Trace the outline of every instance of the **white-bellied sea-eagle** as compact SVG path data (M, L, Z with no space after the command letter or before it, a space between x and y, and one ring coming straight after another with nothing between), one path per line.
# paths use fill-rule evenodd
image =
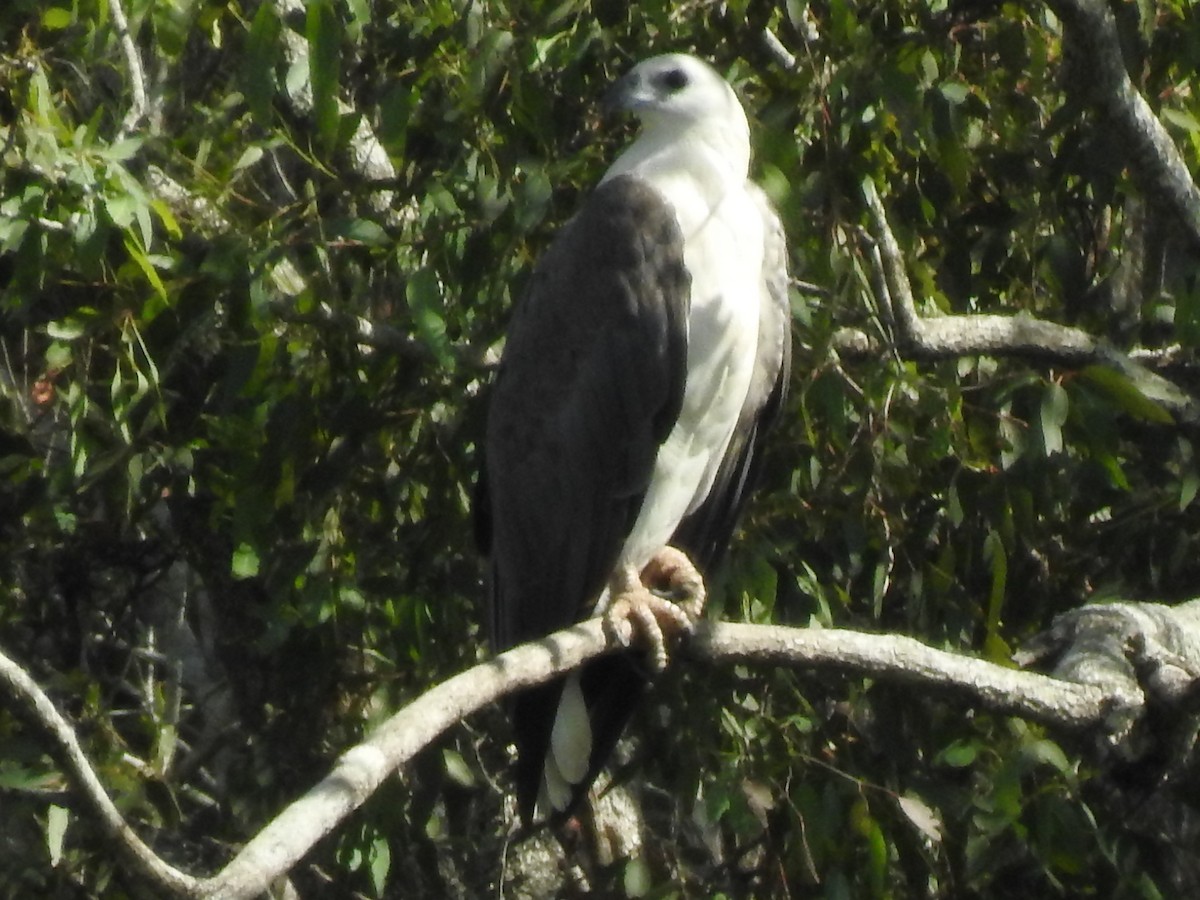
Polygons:
M731 87L711 66L688 55L670 54L643 61L612 86L606 104L636 114L641 131L544 254L514 314L491 397L476 508L481 544L490 558L490 621L494 646L502 650L599 614L628 642L636 629L652 647L650 654L632 651L596 659L574 675L524 692L513 701L518 807L524 822L569 811L591 784L619 737L653 669L665 662L662 635L689 629L705 597L701 577L723 552L756 475L763 436L783 402L791 353L785 239L779 220L762 192L747 179L751 147L746 116Z

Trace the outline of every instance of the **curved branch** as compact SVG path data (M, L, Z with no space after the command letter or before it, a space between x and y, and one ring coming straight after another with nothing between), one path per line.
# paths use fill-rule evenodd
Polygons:
M325 778L266 825L221 872L199 881L174 870L145 847L116 811L85 760L71 729L27 675L1 655L0 683L27 708L44 733L52 738L74 781L138 875L144 876L163 897L250 898L269 890L270 884L297 864L314 845L367 800L385 779L455 723L507 694L546 681L619 646L607 636L600 620L596 618L508 651L437 684L391 717L362 743L345 752ZM936 649L908 637L835 630L702 622L679 654L692 660L717 665L746 663L854 673L955 694L994 712L1023 716L1068 731L1098 730L1118 740L1140 713L1147 699L1137 685L1122 677L1095 677L1082 685Z
M783 665L814 670L836 670L929 689L953 691L993 712L1016 715L1062 729L1077 731L1105 725L1114 707L1140 706L1141 693L1131 693L1121 681L1104 684L1077 684L1036 673L1022 671L935 648L907 636L865 633L835 629L808 629L728 623L699 627L685 650L688 657L716 664L747 663L758 665Z
M872 181L863 182L862 191L872 224L874 289L881 294L881 309L890 314L898 351L909 358L931 360L949 359L967 355L983 355L1017 357L1075 367L1097 364L1114 369L1129 379L1141 393L1178 417L1180 421L1191 424L1200 422L1200 402L1167 379L1143 367L1127 355L1083 331L1023 314L1008 316L977 314L924 317L918 312L898 242L890 226L884 206Z
M1116 132L1115 145L1122 148L1134 179L1144 191L1159 198L1174 211L1195 245L1200 247L1200 192L1179 150L1143 96L1135 87L1126 69L1115 18L1107 0L1047 0L1047 4L1066 26L1064 36L1077 58L1086 62L1086 77L1071 80L1071 85L1081 90L1083 101L1094 108Z
M392 772L459 720L511 692L546 681L616 647L606 636L599 619L590 620L536 642L517 647L441 683L395 714L366 741L343 754L331 773L270 823L219 873L200 885L202 897L249 898L265 890L271 880L294 866L320 838L363 803ZM686 658L716 665L745 663L862 673L930 688L954 691L993 711L1019 715L1070 731L1106 727L1113 709L1137 708L1142 697L1131 694L1123 683L1078 685L931 648L909 637L840 631L723 623L701 623L681 652Z
M196 879L173 868L151 850L124 819L106 792L80 747L73 729L58 711L50 699L21 667L6 655L0 652L0 683L4 698L10 701L15 710L45 734L51 745L52 753L63 767L79 795L123 858L130 871L152 886L161 896L192 897L198 883Z
M275 877L289 870L321 838L370 797L384 779L457 721L515 690L544 682L616 647L608 641L600 619L593 619L529 644L519 646L436 685L387 720L367 740L342 754L331 773L261 830L221 872L201 885L202 896L226 899L254 897L265 891Z

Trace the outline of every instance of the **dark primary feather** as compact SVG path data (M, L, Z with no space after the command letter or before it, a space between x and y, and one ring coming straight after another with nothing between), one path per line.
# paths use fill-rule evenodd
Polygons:
M513 320L489 408L485 476L481 480L476 512L482 545L491 550L491 620L493 641L498 650L544 635L589 615L637 516L658 449L678 417L686 372L686 336L690 283L683 262L683 242L674 215L654 190L633 178L617 178L599 187L546 253ZM562 682L522 693L514 703L514 727L518 748L518 802L525 820L532 816ZM636 688L629 665L603 660L584 670L581 680L593 721L595 748L610 749L627 717L619 701Z

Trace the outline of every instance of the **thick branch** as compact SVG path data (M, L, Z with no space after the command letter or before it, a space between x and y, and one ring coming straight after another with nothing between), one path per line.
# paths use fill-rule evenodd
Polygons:
M203 883L200 896L226 899L254 897L265 891L273 879L292 868L314 844L369 798L385 778L454 723L514 690L540 683L607 651L608 643L599 618L553 634L539 642L523 645L457 675L430 689L380 726L367 740L343 754L330 774L270 823L217 875Z
M884 206L872 182L863 183L863 196L871 218L876 292L894 328L898 351L908 358L934 360L971 355L1008 356L1054 363L1075 368L1095 364L1115 369L1131 381L1142 393L1187 423L1200 422L1200 403L1172 382L1148 370L1120 351L1080 330L1021 314L1012 316L972 314L924 317L918 312L898 242L890 226Z
M685 650L687 656L714 664L747 663L758 665L783 665L817 671L832 669L929 689L953 690L992 711L1029 718L1057 728L1075 731L1103 725L1114 706L1140 705L1141 695L1130 695L1122 683L1080 685L929 647L915 639L900 635L883 635L833 629L806 629L726 623L699 628Z
M20 668L1 656L0 680L9 696L16 697L54 743L75 783L135 872L144 877L163 897L250 898L265 892L273 881L295 866L312 847L369 798L385 779L456 722L505 695L576 668L586 660L615 649L597 618L499 655L437 685L390 718L365 741L343 754L330 774L273 820L217 875L199 882L176 871L152 854L117 813L84 758L69 726ZM686 658L717 665L744 663L847 672L927 688L953 692L986 709L1033 719L1057 728L1074 731L1125 729L1140 713L1146 700L1139 688L1124 677L1092 677L1087 684L1077 684L931 648L909 637L843 631L702 622L681 652Z
M1084 101L1098 112L1103 122L1115 131L1113 143L1125 153L1131 175L1144 191L1158 198L1174 211L1196 246L1200 246L1200 192L1181 154L1164 127L1130 78L1125 66L1115 18L1107 0L1047 0L1047 4L1065 24L1064 38L1072 47L1073 54L1086 68L1086 76L1071 80L1071 86L1082 91Z

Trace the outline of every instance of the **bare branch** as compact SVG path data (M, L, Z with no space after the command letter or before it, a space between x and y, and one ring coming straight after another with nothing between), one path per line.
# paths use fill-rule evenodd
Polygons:
M504 653L438 685L394 715L366 741L343 754L332 773L264 828L222 872L201 884L202 897L250 898L265 890L272 880L295 865L311 847L372 794L385 778L453 724L512 691L538 684L616 648L607 638L598 618ZM702 622L681 653L688 658L716 665L743 663L853 672L930 688L955 691L994 711L1019 715L1072 731L1106 726L1113 708L1140 709L1141 693L1130 693L1125 683L1079 685L933 649L912 638L842 631Z
M1086 76L1069 80L1070 87L1083 92L1082 100L1098 112L1106 124L1115 130L1114 144L1125 152L1131 175L1144 191L1158 198L1174 211L1196 246L1200 246L1200 192L1179 150L1140 92L1136 89L1126 69L1114 15L1107 0L1047 0L1047 4L1064 23L1067 48L1086 68Z
M978 314L923 317L917 310L901 251L873 182L863 182L863 194L872 223L875 289L880 295L882 310L891 317L899 352L910 358L934 360L976 355L1019 357L1074 367L1099 364L1116 370L1129 379L1143 394L1190 425L1200 422L1200 403L1170 381L1144 368L1124 353L1078 329L1042 320L1025 314L1006 316Z
M796 58L786 47L775 33L769 28L764 28L762 32L762 42L768 53L783 70L793 70L797 68L798 62Z
M1124 683L1081 685L936 649L907 636L870 634L834 629L807 629L727 623L698 628L686 649L687 656L715 664L748 663L756 665L782 665L815 670L837 670L934 690L954 690L991 711L1016 715L1073 731L1105 725L1113 705L1138 708L1142 701L1141 693L1130 693Z
M129 76L132 101L130 108L122 121L119 134L122 136L134 130L149 111L146 89L145 71L135 43L129 29L128 22L120 0L107 0L115 29L125 58Z
M387 776L453 724L513 690L538 684L611 649L599 619L593 619L552 635L540 641L518 647L436 685L385 722L368 740L343 754L334 769L326 778L267 825L222 872L204 884L205 896L225 898L250 898L264 891L273 879L289 869L322 837L365 801Z
M17 698L55 744L74 780L135 872L144 877L165 897L246 898L260 895L301 860L317 842L366 801L388 776L457 722L511 692L538 684L618 647L606 634L599 619L593 619L511 650L437 684L386 721L367 740L342 754L331 773L261 830L220 873L199 882L171 868L146 848L116 811L88 765L69 726L18 665L1 656L0 681L9 696ZM991 711L1021 716L1072 732L1098 731L1114 743L1121 741L1148 701L1137 682L1121 672L1093 672L1083 684L1022 671L936 649L909 637L845 631L702 622L680 653L689 659L715 665L743 663L846 672L952 693ZM1176 623L1187 629L1193 624L1185 617Z

